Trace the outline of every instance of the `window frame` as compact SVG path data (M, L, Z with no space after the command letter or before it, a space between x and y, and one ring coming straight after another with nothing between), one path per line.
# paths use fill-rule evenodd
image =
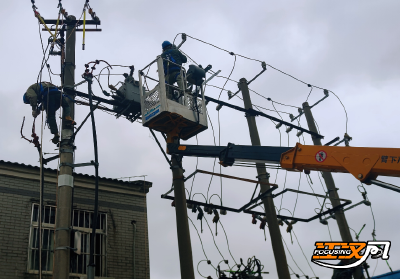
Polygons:
M54 246L55 220L57 212L57 207L54 205L43 205L42 231L46 230L53 231L52 235L53 237L53 245L48 241L48 250L41 250L46 252L47 256L46 265L52 253L53 258L51 261L51 270L42 270L42 274L53 274ZM100 212L99 210L98 214L100 222L98 222L99 228L96 228L96 235L99 235L102 243L100 246L102 249L99 254L94 254L102 258L101 268L99 277L107 277L107 259L108 255L107 251L108 243L108 223L107 212ZM39 270L35 269L35 260L32 267L32 250L37 250L39 249L34 247L37 236L33 240L35 228L37 233L39 226L39 210L35 211L35 207L39 208L39 204L35 202L31 204L31 211L28 246L27 272L31 274L38 274ZM78 220L78 226L72 226L72 229L78 232L81 232L81 246L83 249L83 241L84 235L87 235L87 250L89 252L85 253L81 252L81 255L86 255L87 262L89 261L90 250L90 236L92 232L92 228L90 228L93 211L74 207L71 221L73 225L76 211L79 217L81 211L85 217L89 214L89 227L81 227ZM71 263L74 257L79 257L74 251L70 251L70 276L78 276L86 275L86 273L73 273ZM49 222L45 223L46 208L50 208ZM51 221L51 209L55 212L54 225ZM103 228L101 228L101 224L102 216L104 216ZM82 271L87 268L82 266ZM37 216L34 222L34 214ZM42 233L42 240L44 236L44 233ZM51 236L49 233L48 239ZM51 253L51 248L53 249Z

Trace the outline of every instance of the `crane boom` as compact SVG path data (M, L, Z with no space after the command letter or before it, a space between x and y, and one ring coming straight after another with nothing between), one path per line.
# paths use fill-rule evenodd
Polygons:
M252 162L280 164L282 168L291 171L303 171L308 172L312 170L319 171L350 173L358 180L364 183L369 184L373 183L382 186L382 185L375 183L378 176L383 176L400 177L400 148L385 148L325 146L303 145L298 142L294 148L286 147L256 146L236 145L229 142L228 146L209 146L168 144L167 152L170 154L178 154L184 156L211 157L220 158L220 164L224 166L232 166L234 162ZM400 188L392 185L385 187L400 192Z

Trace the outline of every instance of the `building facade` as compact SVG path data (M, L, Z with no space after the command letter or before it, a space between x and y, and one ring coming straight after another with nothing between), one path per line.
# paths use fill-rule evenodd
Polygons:
M144 180L132 181L124 181L106 178L99 178L99 212L95 240L95 267L96 278L119 279L149 279L149 258L146 195L153 183ZM0 278L13 278L17 279L30 278L38 278L39 262L38 228L39 204L39 168L22 164L0 161ZM74 174L74 186L71 241L71 246L77 250L70 251L70 278L86 279L86 270L89 258L91 226L94 206L94 189L95 177L81 174ZM57 179L57 170L45 169L42 233L42 268L43 278L52 278L54 247L54 237L57 206L56 201Z

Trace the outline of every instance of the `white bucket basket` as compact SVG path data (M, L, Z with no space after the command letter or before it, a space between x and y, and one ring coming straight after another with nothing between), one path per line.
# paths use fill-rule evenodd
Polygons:
M143 78L146 78L142 72L139 72L140 93L141 101L142 125L164 133L168 133L179 127L180 133L180 138L186 140L194 136L208 128L207 121L207 115L204 97L204 93L200 94L196 98L192 93L184 92L183 96L178 99L178 101L168 99L166 93L167 91L165 83L163 64L163 60L161 56L158 56L156 60L158 71L158 84L152 89L144 91L143 82ZM202 89L200 92L204 92Z

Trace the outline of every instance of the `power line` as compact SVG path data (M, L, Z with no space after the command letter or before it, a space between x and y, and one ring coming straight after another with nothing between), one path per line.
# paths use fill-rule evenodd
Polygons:
M309 260L306 256L302 248L296 235L293 229L292 230L292 231L300 248L304 257L305 258L307 263L312 271L315 277L317 277L314 271L309 262Z
M188 217L188 218L194 227L198 235L201 245L204 255L208 261L208 258L205 252L202 240L197 228L189 216Z
M313 86L309 86L311 87L311 89L307 97L306 102L307 102L310 95L313 89Z
M226 232L223 225L222 224L222 223L219 218L219 222L223 230L226 237L227 245L229 253L236 265L237 265L237 263L232 255L231 251L230 250L228 239Z
M298 265L296 261L294 260L293 256L290 251L283 237L282 238L282 239L286 247L286 248L290 255L293 261L302 274L305 276L305 275L304 273Z
M189 199L190 199L193 187L194 182L196 175L195 173L192 180L192 183L189 195ZM196 167L196 171L198 168L199 156L198 158L197 156ZM196 134L196 140L198 146L198 138Z
M299 193L297 193L296 199L294 207L292 216L294 216L294 215L296 208L298 199ZM300 174L298 188L297 190L299 190L301 182L301 173L302 175L301 171Z
M212 231L210 226L209 225L209 224L205 216L205 214L203 217L207 224L207 226L208 226L212 236L214 244L215 244L215 246L217 249L223 260L225 260L224 256L223 256L218 247L215 241L215 239Z
M210 43L206 42L202 40L198 39L186 34L188 38L189 37L193 39L201 42L205 44L207 44L232 55L238 56L249 60L260 62L262 63L263 61L257 59L251 58L238 54L236 54L227 50ZM275 70L304 84L312 88L314 87L319 89L324 90L324 88L314 85L313 85L291 75L269 64L265 65ZM346 109L344 105L340 99L333 91L329 90L328 91L330 92L337 98L343 107L344 111L345 111L346 121L346 132L347 134L348 122L348 117ZM309 95L312 92L310 91Z

